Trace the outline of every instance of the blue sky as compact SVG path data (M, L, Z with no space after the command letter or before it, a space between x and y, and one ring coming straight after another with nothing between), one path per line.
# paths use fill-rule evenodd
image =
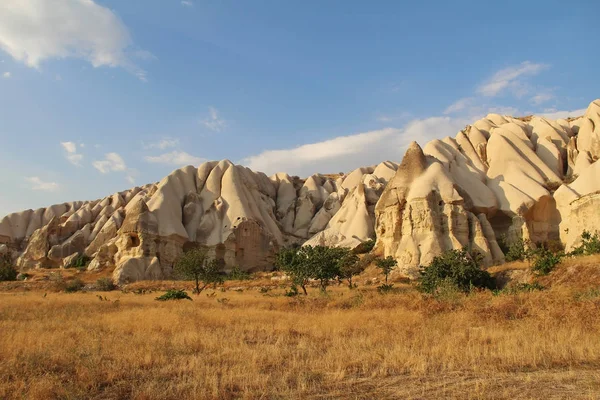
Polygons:
M491 112L513 114L546 113L557 117L577 113L600 95L597 67L600 63L597 41L600 4L596 1L521 1L485 2L315 1L45 0L2 0L0 7L0 183L0 214L67 201L99 198L119 190L159 180L175 168L212 159L227 159L270 174L279 170L298 175L346 171L388 159L400 161L407 143L454 135L464 125Z

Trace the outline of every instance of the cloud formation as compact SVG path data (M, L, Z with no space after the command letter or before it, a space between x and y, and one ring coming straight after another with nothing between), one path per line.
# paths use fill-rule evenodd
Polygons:
M469 107L473 104L474 98L472 97L466 97L468 98L463 98L458 100L446 108L443 113L445 115L457 113L457 112L462 111Z
M518 65L505 68L497 72L487 81L478 88L477 92L482 95L488 97L496 96L507 89L510 89L516 96L520 96L526 94L527 90L520 78L524 76L532 76L537 74L548 67L548 65L539 63L533 63L529 61L525 61Z
M169 148L177 147L179 144L179 139L167 137L162 139L157 142L146 144L143 145L144 149L158 149L163 150Z
M125 171L127 168L126 164L122 157L118 153L113 152L105 154L105 160L98 161L94 161L92 164L97 170L104 174L111 172L121 171Z
M7 79L11 78L11 73L9 72L4 72L2 75L3 78Z
M173 152L166 153L156 156L146 156L145 159L147 162L171 165L178 166L195 165L199 165L205 161L205 159L193 156L186 152L182 151L171 151Z
M36 176L32 176L34 177L26 177L24 180L30 184L30 189L40 191L53 191L57 190L59 186L57 183L53 182L46 182L44 181L40 178Z
M400 162L405 150L412 141L417 141L422 145L432 139L453 136L467 124L466 120L447 117L433 117L428 119L414 120L407 124L401 129L389 128L333 138L325 141L303 145L290 149L268 150L256 155L245 158L240 163L252 169L270 174L283 171L300 176L308 176L318 172L322 173L343 171L347 172L358 167L377 164L386 160Z
M578 117L584 115L588 108L584 108L582 109L578 109L570 111L566 110L560 110L550 109L543 113L539 114L540 115L553 120L564 118L573 117Z
M17 60L32 68L39 68L42 62L49 59L74 58L84 59L95 67L121 67L134 74L141 80L146 81L146 72L135 64L130 58L131 37L126 27L117 15L107 8L97 4L92 0L3 0L0 9L0 48Z
M72 142L68 141L70 142L61 142L62 147L63 147L67 154L66 155L67 160L72 164L76 166L81 166L81 162L83 159L83 155L78 153L77 152L77 147L76 143Z
M222 131L227 125L227 122L219 116L219 113L217 109L211 106L209 109L209 116L205 119L201 121L204 126L213 131L218 132Z

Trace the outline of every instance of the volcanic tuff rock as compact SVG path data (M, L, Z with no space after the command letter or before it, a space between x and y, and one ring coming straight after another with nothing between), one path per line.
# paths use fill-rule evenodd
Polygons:
M117 283L169 277L175 262L185 249L197 246L209 247L211 256L225 261L226 269L237 266L250 271L272 268L274 255L280 247L295 244L317 244L354 247L370 237L377 236L376 253L396 258L404 274L415 275L419 266L428 264L433 257L448 249L467 247L483 254L485 266L503 262L504 256L498 244L500 237L510 240L524 238L536 243L560 240L568 249L574 247L583 229L597 230L599 223L596 210L600 204L600 168L596 161L600 156L600 99L591 103L584 116L554 121L538 116L520 118L491 114L467 127L455 136L432 141L421 147L416 142L410 145L400 165L387 161L376 166L359 168L346 175L313 175L304 180L281 172L270 177L226 160L177 169L160 182L116 193L101 200L69 203L11 214L0 220L0 243L12 248L20 268L63 267L70 261L83 254L93 258L88 268L93 270L110 269Z

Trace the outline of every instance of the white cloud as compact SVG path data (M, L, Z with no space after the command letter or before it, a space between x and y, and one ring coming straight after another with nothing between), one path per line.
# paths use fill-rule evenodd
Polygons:
M5 72L2 74L3 78L7 79L11 78L12 74L11 76L11 72Z
M81 166L81 161L83 160L83 156L84 155L77 153L77 144L69 141L70 142L61 142L62 147L63 147L67 154L66 155L67 160L72 164L77 166ZM83 145L79 146L83 147Z
M530 99L530 102L535 105L539 105L543 103L547 102L551 100L555 97L552 93L546 92L544 93L540 93L534 96Z
M402 129L389 128L339 137L316 143L302 145L292 149L268 150L256 155L245 158L240 162L252 169L271 174L282 171L292 174L303 176L308 176L317 172L323 173L332 172L349 171L361 166L377 164L385 160L400 162L405 150L411 141L417 141L422 145L426 144L431 139L454 135L467 124L466 120L447 117L433 117L420 120L415 120L409 123Z
M494 74L491 79L490 79L478 88L477 92L482 95L489 97L495 96L507 89L510 89L518 98L528 92L527 88L519 78L523 76L532 76L537 74L549 66L545 64L535 63L528 61L526 61L516 66L512 66L501 70Z
M194 156L183 151L174 151L162 154L158 156L146 156L145 159L147 162L165 164L178 166L193 165L198 165L207 160Z
M383 123L397 122L406 122L411 116L412 115L408 112L401 112L397 113L381 115L380 115L376 117L376 121Z
M181 1L181 3L183 6L189 7L193 6L193 2L188 0L185 0Z
M471 97L466 97L468 98L463 98L458 100L446 108L443 113L444 114L446 115L455 113L459 111L462 111L468 107L472 105L474 99Z
M497 114L511 116L519 116L520 112L517 108L513 107L505 106L498 106L494 107L489 107L487 110L486 114L492 113Z
M171 138L166 137L168 138L164 138L157 142L152 143L143 145L144 149L154 149L154 148L163 150L167 148L177 147L179 144L179 139Z
M222 130L227 126L227 122L223 119L219 117L219 113L217 109L211 106L209 109L209 117L200 122L209 129L216 132L220 132Z
M39 68L42 62L48 59L75 58L85 59L95 67L107 66L112 67L121 67L136 75L140 80L146 80L146 72L131 61L130 50L132 40L126 26L110 9L97 4L92 0L2 0L0 11L0 48L17 60L30 67Z
M540 115L553 120L564 118L573 117L579 117L585 114L588 109L584 108L583 109L579 109L571 111L565 111L561 110L549 109L545 110L546 112L540 114Z
M30 189L34 190L45 191L55 191L59 186L57 183L53 182L46 182L42 181L42 179L36 176L32 177L26 177L25 180L29 183L31 184Z
M113 152L105 154L105 160L99 161L94 161L92 164L97 170L104 174L111 172L120 171L125 171L127 168L126 164L122 157L118 153Z

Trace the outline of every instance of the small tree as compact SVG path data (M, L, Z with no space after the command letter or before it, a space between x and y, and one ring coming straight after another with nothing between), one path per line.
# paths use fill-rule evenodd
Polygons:
M348 287L353 290L354 286L352 281L353 277L359 274L365 270L365 266L357 255L351 252L347 252L338 262L339 276L340 279L346 279L348 283Z
M10 253L0 254L0 281L12 281L16 280L18 273L13 265L12 260Z
M181 278L195 281L195 288L194 293L199 294L208 286L212 284L222 283L222 278L220 272L222 266L220 262L216 259L208 261L206 248L195 248L185 253L177 262L174 267L174 271L175 275ZM199 282L203 283L202 287Z
M323 246L304 246L297 249L284 249L278 253L276 262L280 269L288 274L292 278L293 284L301 287L305 295L307 295L306 287L311 278L319 281L321 290L325 291L331 280L340 276L340 271L339 267L340 260L349 254L350 250L346 248L339 248Z
M387 286L388 282L388 278L391 271L397 266L397 262L392 256L388 256L388 257L381 259L381 258L376 260L376 264L377 268L381 269L384 275L385 275L385 281Z
M345 248L321 246L304 246L302 250L306 255L306 262L311 273L311 278L318 280L320 284L321 291L325 292L327 287L331 281L340 275L339 264L341 259L345 257L350 251L349 249Z
M305 295L307 295L306 286L311 278L311 272L307 267L305 263L306 255L302 252L302 248L286 248L279 251L277 255L276 262L277 267L291 277L292 281L293 287L297 286L301 287Z

